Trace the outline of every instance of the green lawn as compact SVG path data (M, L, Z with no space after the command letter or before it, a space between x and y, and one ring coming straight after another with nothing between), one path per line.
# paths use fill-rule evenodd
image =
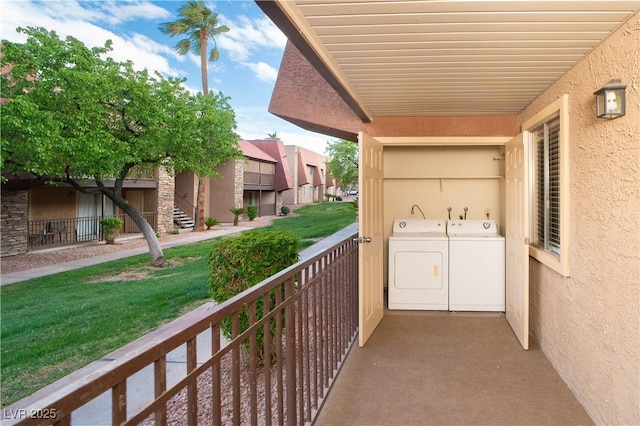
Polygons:
M210 243L206 241L164 250L165 257L170 261L170 266L160 269L148 268L148 254L141 255L6 286L1 288L1 399L3 408L79 368L136 339L207 301L208 258ZM335 203L311 204L295 211L296 215L276 220L267 229L287 230L299 236L303 248L311 245L315 240L332 234L354 222L356 215L351 203Z

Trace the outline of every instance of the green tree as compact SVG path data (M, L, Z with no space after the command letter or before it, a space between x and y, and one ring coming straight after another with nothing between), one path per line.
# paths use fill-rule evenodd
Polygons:
M162 266L165 260L155 232L138 211L123 198L123 183L132 168L148 167L153 169L162 166L175 173L188 169L203 175L216 173L216 168L223 162L240 156L235 129L235 115L223 95L207 97L190 94L182 85L182 80L150 75L147 70L135 71L131 62L120 63L108 58L102 59L112 48L109 40L103 47L89 48L71 36L62 41L55 32L30 27L17 29L29 37L23 45L2 39L1 86L3 101L0 165L4 173L33 181L48 184L67 183L83 193L99 193L109 198L136 223L147 240L153 265Z
M159 27L160 31L173 37L178 36L186 36L175 45L175 50L182 55L192 52L200 56L203 95L209 96L208 82L207 61L213 62L219 59L219 53L215 40L215 36L230 30L226 25L218 25L218 14L212 12L205 4L203 0L188 0L179 10L180 17L177 21L162 23ZM205 202L205 187L204 176L198 174L197 210L195 220L195 230L204 232ZM207 56L209 38L213 41L213 47Z
M329 142L326 152L330 159L327 165L327 169L335 180L339 188L346 189L356 186L358 182L358 148L356 143L343 139Z

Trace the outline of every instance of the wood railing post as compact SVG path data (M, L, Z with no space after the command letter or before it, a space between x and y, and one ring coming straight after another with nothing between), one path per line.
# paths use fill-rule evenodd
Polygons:
M166 390L166 356L163 356L154 362L154 394L155 398L160 397ZM166 406L163 406L155 411L155 424L161 426L166 426L167 422L166 410Z
M285 309L285 323L286 359L286 398L287 424L292 425L296 424L297 411L296 402L296 343L295 306L296 302L295 298L294 279L290 278L285 283L285 298L287 302Z
M126 379L116 385L112 389L112 424L115 426L120 425L126 421L126 407L127 403L126 388Z

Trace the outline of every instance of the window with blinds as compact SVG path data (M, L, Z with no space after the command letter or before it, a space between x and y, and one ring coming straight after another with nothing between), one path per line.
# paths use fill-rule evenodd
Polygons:
M561 195L560 186L560 147L559 143L560 125L560 116L555 116L534 129L531 133L532 137L531 145L532 171L532 189L531 234L530 239L532 244L556 256L560 255L561 240L560 235L560 199Z

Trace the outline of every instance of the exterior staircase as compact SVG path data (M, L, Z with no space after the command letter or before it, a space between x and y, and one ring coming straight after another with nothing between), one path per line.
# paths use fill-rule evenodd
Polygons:
M181 209L174 205L173 214L173 218L174 222L178 227L182 229L193 228L194 226L194 220Z

